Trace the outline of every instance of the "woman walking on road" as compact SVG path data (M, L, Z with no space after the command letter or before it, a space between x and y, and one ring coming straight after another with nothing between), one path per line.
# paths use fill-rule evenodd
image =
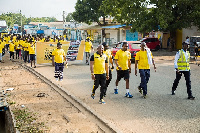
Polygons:
M52 65L55 66L55 76L54 76L56 79L57 82L58 80L61 81L63 80L63 72L64 66L67 62L66 61L65 51L62 49L62 45L61 43L57 43L57 49L55 49L52 53Z

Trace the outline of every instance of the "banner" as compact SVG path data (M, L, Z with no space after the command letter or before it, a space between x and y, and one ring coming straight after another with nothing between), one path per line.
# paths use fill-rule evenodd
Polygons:
M57 43L55 42L37 42L36 45L36 58L37 64L50 63L52 63L52 53L57 47ZM70 43L71 42L62 42L61 45L62 43L62 48L65 52L65 54L67 54Z
M77 58L77 60L83 60L84 52L85 42L86 41L82 40L80 45L79 48Z

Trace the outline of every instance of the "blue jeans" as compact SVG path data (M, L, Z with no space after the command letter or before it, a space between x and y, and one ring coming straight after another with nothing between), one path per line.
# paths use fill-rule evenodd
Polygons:
M146 95L147 93L147 84L149 80L150 74L150 69L139 69L139 71L141 79L140 87L141 87L143 91L143 95Z

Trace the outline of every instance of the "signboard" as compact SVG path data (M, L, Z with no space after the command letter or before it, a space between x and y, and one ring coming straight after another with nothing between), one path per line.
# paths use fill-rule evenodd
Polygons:
M85 41L86 40L82 40L79 47L78 51L77 60L83 60L84 53Z

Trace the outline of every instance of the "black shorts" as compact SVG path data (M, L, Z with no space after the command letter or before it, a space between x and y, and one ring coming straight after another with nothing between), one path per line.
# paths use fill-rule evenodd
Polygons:
M125 79L123 80L129 79L130 75L129 74L129 70L117 70L117 80L120 81L122 77L123 78Z
M30 54L30 59L31 61L35 60L35 54Z

